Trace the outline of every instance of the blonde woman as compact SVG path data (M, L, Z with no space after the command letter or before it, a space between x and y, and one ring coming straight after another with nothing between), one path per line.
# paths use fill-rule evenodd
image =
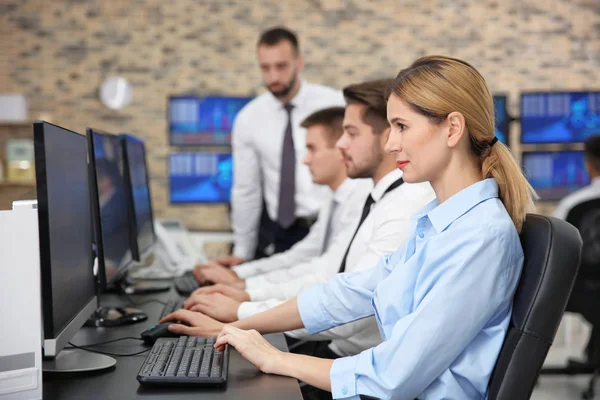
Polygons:
M215 345L230 344L263 372L290 376L331 393L335 399L356 399L363 395L386 399L481 399L487 396L488 383L507 330L512 310L512 301L523 264L523 252L518 236L525 218L526 209L532 202L532 190L505 146L495 139L493 101L484 79L475 68L457 59L434 56L419 59L398 75L389 90L387 114L391 130L386 150L395 154L405 182L430 182L438 198L414 216L411 234L402 247L366 272L339 275L328 282L314 286L283 305L223 328ZM285 331L305 327L311 334L374 314L384 342L355 356L331 360L279 352L268 344L259 333ZM171 316L194 325L194 312L180 311Z

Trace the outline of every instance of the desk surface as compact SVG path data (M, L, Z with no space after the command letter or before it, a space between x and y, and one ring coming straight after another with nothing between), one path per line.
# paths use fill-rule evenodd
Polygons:
M192 399L215 400L220 399L268 400L272 399L301 400L302 398L297 380L280 376L263 374L232 348L230 358L227 387L220 389L176 388L152 388L140 386L136 377L147 353L130 357L114 357L117 361L116 366L109 370L93 374L71 375L64 376L44 374L43 381L43 399L134 399L143 397L157 399ZM82 328L71 341L74 345L83 345L130 336L138 337L141 332L156 322L164 306L156 302L137 307L148 313L148 320L141 323L113 328ZM128 340L97 347L97 349L117 353L133 353L147 348L141 341ZM272 334L264 336L276 347L287 352L287 348L283 334ZM123 305L127 303L126 297L109 294L102 299L102 305ZM157 294L153 296L134 296L135 301L143 301L152 298L164 301L175 292Z

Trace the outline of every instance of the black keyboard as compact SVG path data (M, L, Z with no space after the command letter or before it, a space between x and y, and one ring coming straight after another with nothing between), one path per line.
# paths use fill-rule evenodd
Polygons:
M159 320L163 318L167 315L182 308L183 308L183 304L185 300L185 298L177 296L173 296L171 297L170 297L163 309L159 318Z
M182 336L178 338L160 338L156 341L138 373L137 380L144 385L162 385L217 386L224 385L227 380L229 353L229 345L225 346L224 353L213 348L216 338L210 338L190 336Z
M181 276L174 278L174 285L176 289L181 295L188 296L194 291L200 287L193 275L192 271L188 271Z

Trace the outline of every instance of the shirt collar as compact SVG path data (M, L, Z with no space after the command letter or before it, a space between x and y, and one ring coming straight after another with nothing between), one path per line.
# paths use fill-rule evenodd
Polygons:
M388 188L397 180L401 178L403 174L401 170L395 168L395 169L387 174L376 184L371 192L371 196L375 202L379 201L383 196Z
M344 202L350 196L354 189L356 185L355 179L346 178L341 184L333 193L333 199L336 203L340 204Z
M306 99L308 95L308 90L307 83L301 79L299 89L295 96L291 99L290 104L297 108L302 106ZM282 103L269 91L269 94L273 102L274 102L283 110L284 108Z
M417 216L420 217L427 215L434 229L439 233L446 229L450 224L480 203L489 199L499 197L498 185L495 179L489 178L478 182L462 190L448 199L443 204L438 204L437 200L433 201L422 210Z

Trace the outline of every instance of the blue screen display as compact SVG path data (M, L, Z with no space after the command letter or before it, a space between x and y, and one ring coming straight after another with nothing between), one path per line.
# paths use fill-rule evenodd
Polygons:
M572 192L577 190L589 184L590 180L588 173L585 167L584 156L583 151L555 151L553 152L523 152L523 170L529 182L537 192L541 200L559 200Z
M521 143L570 143L584 142L588 137L600 134L600 92L557 92L553 93L526 93L521 95Z
M236 97L210 96L202 98L195 96L174 96L169 99L169 130L172 145L186 145L229 146L231 142L231 133L234 120L237 114L252 98L246 97Z
M507 97L504 95L493 95L494 106L494 110L496 122L495 134L499 141L508 146L509 144L508 140L509 138L509 118L507 112Z
M230 203L230 196L233 179L233 159L231 154L221 153L188 152L170 154L169 161L170 199L171 203Z

